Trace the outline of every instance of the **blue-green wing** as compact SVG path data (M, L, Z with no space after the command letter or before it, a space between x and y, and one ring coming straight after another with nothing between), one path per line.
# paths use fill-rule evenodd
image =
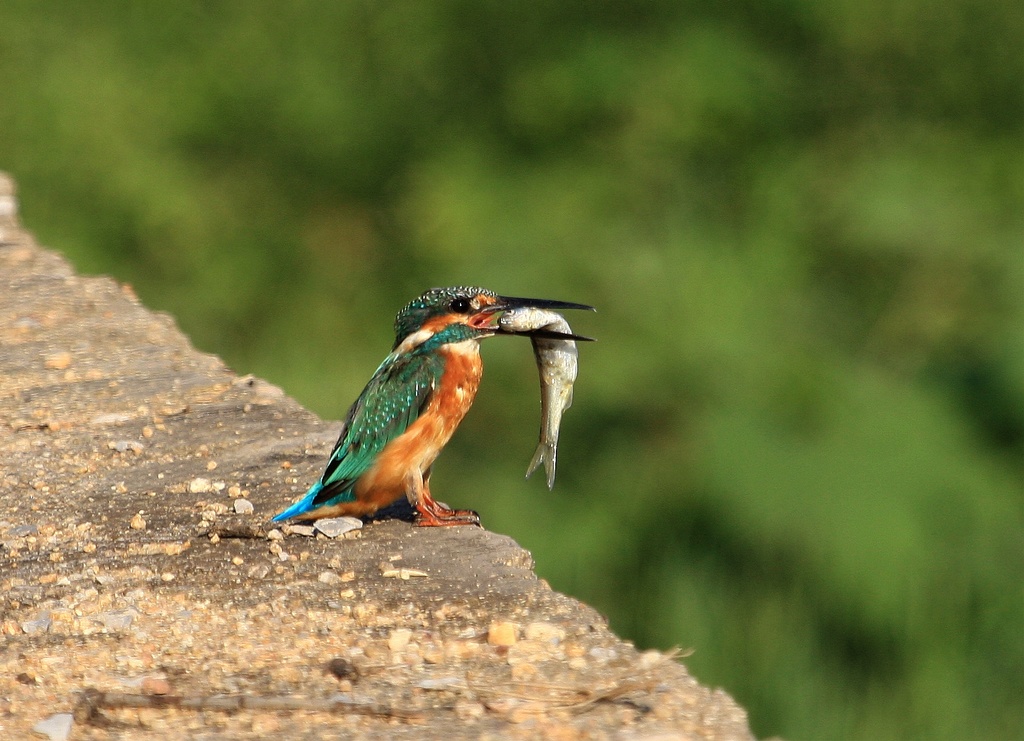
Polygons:
M434 353L406 355L396 358L390 357L380 366L360 396L349 410L339 437L320 482L323 488L310 503L315 509L351 489L357 479L371 467L377 456L389 442L402 434L420 416L443 372L443 358Z

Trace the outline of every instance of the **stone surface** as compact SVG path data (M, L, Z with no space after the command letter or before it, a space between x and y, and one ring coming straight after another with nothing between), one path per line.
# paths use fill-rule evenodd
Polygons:
M362 521L356 518L350 517L341 517L337 518L324 518L314 522L314 527L316 531L321 533L330 538L336 538L352 531L361 529L363 525Z
M70 736L73 725L73 716L69 713L62 713L53 715L35 724L32 729L37 735L46 737L51 741L66 741Z
M169 317L144 309L129 288L107 278L81 277L58 254L39 248L18 223L10 180L0 175L0 690L0 738L31 738L34 726L57 713L75 713L75 739L292 738L582 738L647 737L749 739L745 714L725 693L701 687L672 655L639 652L614 635L596 611L547 587L532 571L532 558L510 538L475 527L413 529L400 512L334 539L284 526L269 532L268 519L300 496L318 475L338 431L338 423L321 421L275 387L257 378L235 376L218 358L195 351ZM234 506L242 496L253 508Z
M245 499L236 499L233 505L233 509L236 514L253 514L255 510L253 504L249 501Z

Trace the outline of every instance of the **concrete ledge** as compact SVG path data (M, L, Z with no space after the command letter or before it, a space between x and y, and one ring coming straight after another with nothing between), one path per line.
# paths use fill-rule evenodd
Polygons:
M0 737L31 738L34 725L56 714L73 713L73 738L256 738L283 733L292 738L751 738L744 712L725 693L701 687L671 655L638 651L612 634L596 611L547 587L532 571L532 557L509 538L477 528L415 529L400 519L375 522L337 539L262 531L266 518L299 495L318 474L339 426L323 422L267 382L233 374L218 358L195 351L170 318L143 308L130 289L110 279L79 277L61 256L39 248L19 224L11 180L0 174L0 585L4 591L0 622ZM233 514L236 498L252 502L253 514Z

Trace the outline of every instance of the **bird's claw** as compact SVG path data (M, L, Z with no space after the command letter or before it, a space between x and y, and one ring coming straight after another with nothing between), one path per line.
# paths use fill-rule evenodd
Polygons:
M431 500L421 500L415 507L417 513L412 525L418 527L433 527L475 525L480 526L480 518L477 512L470 510L453 510L443 503Z

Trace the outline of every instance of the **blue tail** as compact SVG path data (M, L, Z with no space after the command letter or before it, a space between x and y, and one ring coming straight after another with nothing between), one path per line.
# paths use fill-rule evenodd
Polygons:
M283 511L273 517L273 522L278 522L292 518L300 515L322 506L322 502L314 506L314 500L323 488L322 484L318 480L301 499Z

